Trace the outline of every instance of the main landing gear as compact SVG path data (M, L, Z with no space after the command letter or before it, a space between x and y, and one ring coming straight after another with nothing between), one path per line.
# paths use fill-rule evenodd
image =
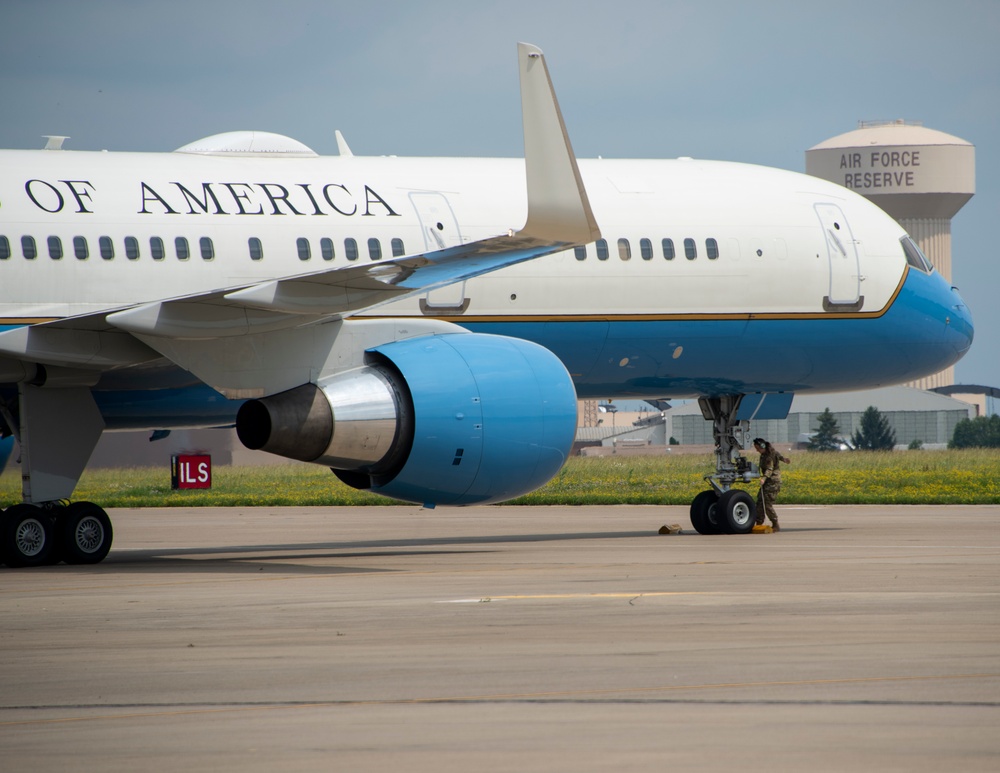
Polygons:
M690 516L693 527L701 534L746 534L752 531L756 518L755 500L745 491L731 487L738 481L746 483L759 476L757 465L750 462L740 452L751 444L749 421L736 421L736 415L742 395L698 399L704 418L713 422L713 436L716 447L716 473L705 478L712 488L699 493L691 503Z
M28 567L54 564L64 561L68 564L95 564L103 560L110 550L113 539L113 529L107 513L101 508L89 502L77 502L67 505L57 503L41 506L22 504L12 506L0 513L0 561L10 567Z
M0 562L10 567L28 567L54 564L64 561L69 564L94 564L103 560L111 548L113 537L111 521L103 509L90 502L67 502L104 428L104 422L88 388L83 386L45 387L20 382L17 402L0 400L0 429L5 427L16 435L20 446L23 503L13 505L0 512Z

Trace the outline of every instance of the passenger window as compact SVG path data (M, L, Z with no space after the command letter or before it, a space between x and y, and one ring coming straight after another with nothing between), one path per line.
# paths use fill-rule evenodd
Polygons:
M672 239L664 238L661 243L664 260L673 260L675 257L675 251Z
M140 254L139 243L137 238L132 236L127 236L124 240L126 254L126 258L131 261L139 260Z
M380 241L376 238L368 238L368 246L369 256L371 260L380 260L382 256Z
M114 251L112 239L106 235L99 238L99 248L102 259L107 260L112 260L114 257Z
M619 257L622 261L628 261L631 257L631 248L628 239L620 238L617 242Z
M263 256L263 252L261 240L256 237L250 237L248 241L248 247L251 260L256 261L262 260Z
M574 248L575 257L578 261L582 261L586 260L587 254L586 246L578 246Z
M641 258L646 261L652 260L653 255L653 250L651 240L647 238L640 239L640 248Z
M179 260L188 260L190 256L188 241L185 237L175 237L175 247L176 255Z
M300 237L296 241L298 258L302 261L308 261L311 257L311 248L308 239Z
M11 254L9 241L6 236L0 236L0 260L5 260L9 259Z
M150 238L150 248L152 259L158 261L164 260L165 255L165 251L162 238L155 236Z
M689 260L695 260L697 257L697 247L694 239L690 238L684 238L684 245L685 257Z
M334 245L332 239L323 237L320 242L322 259L326 261L330 261L334 259L335 256L334 251Z
M37 256L37 249L35 241L32 236L22 236L21 241L23 255L25 259L34 260Z
M354 238L345 238L345 250L347 261L356 261L359 255L357 243Z
M606 261L609 256L609 250L607 241L604 239L600 239L596 241L597 258L602 261Z
M86 238L81 236L77 236L73 238L74 253L76 258L80 260L86 260L89 256L89 250Z
M712 238L708 238L706 241L706 250L708 259L715 260L719 257L718 245L716 239Z
M399 257L405 255L405 250L404 245L402 239L398 238L392 238L391 243L392 257Z
M47 240L48 251L51 259L58 260L63 257L63 249L61 239L57 236L49 236Z
M209 261L214 259L214 246L210 237L201 237L199 243L201 255L204 260Z

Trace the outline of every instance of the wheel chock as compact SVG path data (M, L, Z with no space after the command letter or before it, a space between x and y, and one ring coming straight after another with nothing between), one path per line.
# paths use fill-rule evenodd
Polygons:
M758 534L768 534L773 533L773 529L770 525L762 524L760 525L755 525L752 529L751 533Z
M658 531L659 534L664 535L673 535L680 534L682 531L681 526L677 524L672 524L668 525L663 525Z

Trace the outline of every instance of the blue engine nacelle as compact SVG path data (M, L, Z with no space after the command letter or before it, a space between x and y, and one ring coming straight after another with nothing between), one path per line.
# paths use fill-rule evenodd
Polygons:
M576 394L570 377L562 363L549 350L524 340L484 334L458 333L410 339L381 345L366 351L366 366L337 375L321 384L308 384L283 393L245 403L237 418L237 434L247 447L329 466L344 482L401 500L430 505L470 505L503 501L531 491L545 484L564 464L576 432Z

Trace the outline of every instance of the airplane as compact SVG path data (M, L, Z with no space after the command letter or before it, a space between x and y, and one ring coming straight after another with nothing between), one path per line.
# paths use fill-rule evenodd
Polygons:
M758 471L746 458L751 421L786 417L795 393L857 390L914 380L958 362L973 342L973 319L957 290L939 275L900 225L868 200L840 186L798 173L739 163L696 160L576 160L540 48L518 44L525 159L356 157L338 131L339 155L323 157L288 136L245 131L214 135L165 154L63 151L63 138L51 137L45 150L0 150L0 435L19 439L23 499L0 513L0 559L9 566L99 563L111 548L114 527L99 504L68 501L102 431L234 426L245 446L326 466L349 486L428 506L497 503L542 486L563 466L575 437L578 398L697 398L716 441L715 472L691 506L691 522L700 533L749 533L756 517L753 499L735 484L752 480Z

